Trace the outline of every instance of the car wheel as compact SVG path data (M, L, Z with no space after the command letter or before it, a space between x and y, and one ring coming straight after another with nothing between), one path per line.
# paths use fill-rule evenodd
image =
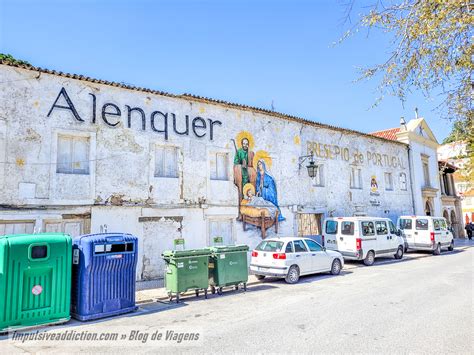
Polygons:
M265 275L256 275L254 276L258 279L256 280L261 280L265 279Z
M435 250L433 252L434 255L440 255L441 253L441 245L438 243Z
M397 250L397 251L394 256L396 260L397 259L401 259L403 258L404 250L403 246L400 245Z
M366 257L363 261L366 266L370 266L374 264L375 258L375 254L372 250L368 252Z
M339 275L341 270L341 263L339 259L335 259L332 264L331 270L331 274L334 275Z
M449 251L453 251L454 249L454 240L452 240L449 247L448 248Z
M285 277L285 281L290 284L294 284L298 282L299 281L300 273L298 266L294 265L293 265L289 268L287 276Z

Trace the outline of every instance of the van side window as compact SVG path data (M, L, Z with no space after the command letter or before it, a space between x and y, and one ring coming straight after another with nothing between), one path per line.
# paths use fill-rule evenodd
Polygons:
M447 230L447 225L446 220L442 219L440 221L440 225L442 230Z
M326 222L326 234L337 234L338 221L329 220L327 221Z
M389 221L389 225L390 233L392 234L396 234L397 231L395 226L392 221Z
M285 253L293 253L293 242L288 242L285 249Z
M376 221L376 227L378 236L379 235L384 235L388 234L388 232L387 225L385 221Z
M375 235L375 232L374 223L372 222L363 221L365 222L361 222L362 230L362 234L365 236L371 236Z
M416 230L428 230L428 220L426 219L417 219L416 222Z
M400 219L400 229L405 230L411 230L412 228L412 220L410 219Z
M434 230L438 231L441 230L440 223L439 223L440 221L436 219L434 219L433 222Z
M341 224L341 233L344 235L354 235L354 222L343 221Z

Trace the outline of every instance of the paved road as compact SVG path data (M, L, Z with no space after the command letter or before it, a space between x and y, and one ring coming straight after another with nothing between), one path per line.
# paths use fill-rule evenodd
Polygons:
M190 352L200 353L212 351L237 352L394 353L474 353L473 269L474 247L469 247L439 256L424 254L409 254L406 261L397 262L387 259L369 268L349 263L347 270L337 277L326 275L303 277L298 285L288 285L281 281L267 281L253 286L246 292L229 292L221 296L212 296L208 300L189 298L179 306L162 303L143 305L139 311L130 316L92 323L71 322L61 327L48 327L48 331L103 331L126 333L135 330L150 334L145 344L139 341L113 342L64 342L56 344L48 343L14 343L9 340L0 341L0 351L42 351L50 353L95 351L121 353L134 352L152 353L157 351ZM171 341L151 341L151 334L157 331L165 333L168 329L178 332L199 332L199 340L178 343Z

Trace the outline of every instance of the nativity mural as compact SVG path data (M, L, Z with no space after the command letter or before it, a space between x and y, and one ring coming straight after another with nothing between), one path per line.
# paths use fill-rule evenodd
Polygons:
M272 159L267 151L259 150L254 153L255 141L251 133L246 131L242 131L237 135L236 140L232 139L235 148L234 165L234 183L238 189L239 213L238 220L242 221L244 231L249 224L261 229L262 238L265 238L267 229L273 226L278 234L278 223L285 220L279 207L276 182L270 171L272 166Z

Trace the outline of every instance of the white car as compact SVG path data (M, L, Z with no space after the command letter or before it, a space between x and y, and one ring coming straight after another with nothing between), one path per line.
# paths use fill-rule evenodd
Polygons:
M397 222L397 225L405 242L405 249L424 250L428 250L433 252L433 254L438 255L441 253L442 248L446 248L451 252L454 248L454 241L452 233L449 230L447 226L446 219L442 217L420 216L400 216Z
M262 279L266 276L280 277L285 279L287 283L293 284L298 282L300 276L315 273L330 272L334 275L339 274L344 265L344 260L342 256L339 252L328 250L313 240L305 238L289 237L281 237L277 238L271 238L263 240L252 252L252 256L250 266L250 270L258 279Z

